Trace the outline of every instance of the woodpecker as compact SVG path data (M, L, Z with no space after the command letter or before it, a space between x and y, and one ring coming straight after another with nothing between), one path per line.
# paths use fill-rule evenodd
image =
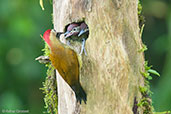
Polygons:
M89 30L87 25L83 22L82 24L81 22L80 29L81 29L78 35L78 37L82 36L83 34L87 36L85 36L87 39L89 32Z
M86 104L86 94L81 85L79 81L79 63L77 53L66 45L60 42L58 35L54 30L50 30L50 29L46 31L45 32L43 36L44 41L47 43L50 49L50 60L55 69L57 69L59 73L62 77L69 85L74 91L76 94L76 96L77 100L81 103L81 99L82 101L83 99Z
M82 24L81 22L80 29L81 29L78 35L79 39L82 39L82 48L81 52L82 54L84 50L85 55L87 55L85 48L85 42L88 37L89 33L89 30L87 25L83 22Z
M77 24L73 23L75 24L70 24L67 28L67 32L65 32L64 36L66 37L64 38L69 38L69 36L71 40L77 41L81 41L82 42L82 46L80 54L80 56L83 52L83 50L86 56L87 54L85 48L85 42L88 36L88 28L86 24L84 23L79 24L81 25Z
M64 34L65 38L66 39L70 37L69 41L71 39L72 40L78 40L78 35L80 31L80 27L79 24L73 23L74 24L70 24L67 28L67 30Z

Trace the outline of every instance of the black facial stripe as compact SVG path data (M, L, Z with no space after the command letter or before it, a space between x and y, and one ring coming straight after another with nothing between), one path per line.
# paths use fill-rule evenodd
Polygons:
M57 32L56 34L56 38L58 38L59 39L61 34L63 34L63 32Z

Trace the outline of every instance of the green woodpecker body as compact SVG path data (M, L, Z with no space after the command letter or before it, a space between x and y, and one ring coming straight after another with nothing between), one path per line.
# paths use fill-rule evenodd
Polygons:
M57 69L59 73L62 77L70 86L75 92L78 99L79 100L84 99L82 100L86 101L86 95L79 81L79 63L77 53L66 45L60 42L59 38L57 37L56 36L56 32L55 32L52 30L48 30L44 33L43 37L46 42L49 46L51 52L50 53L50 59L52 63L53 67L54 65L55 69Z

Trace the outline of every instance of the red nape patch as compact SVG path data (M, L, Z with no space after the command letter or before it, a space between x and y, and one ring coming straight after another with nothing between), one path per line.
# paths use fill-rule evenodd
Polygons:
M48 30L44 32L43 37L46 43L50 46L50 35L51 29L48 29Z

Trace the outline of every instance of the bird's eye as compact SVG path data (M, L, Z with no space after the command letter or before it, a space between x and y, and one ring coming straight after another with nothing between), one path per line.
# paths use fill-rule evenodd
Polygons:
M74 28L73 31L76 31L78 29Z

